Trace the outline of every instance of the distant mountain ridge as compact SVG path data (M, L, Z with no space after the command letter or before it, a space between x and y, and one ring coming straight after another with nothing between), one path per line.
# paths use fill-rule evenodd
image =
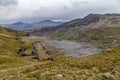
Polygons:
M117 26L119 27L120 22L119 18L120 20L120 14L116 14L114 13L112 14L90 14L83 18L77 19L67 22L63 23L64 24L59 25L56 27L46 27L42 28L39 30L38 30L41 34L48 33L52 33L53 31L53 33L60 30L67 30L73 28L80 28L78 29L89 28L87 27L92 28L97 28L102 26L106 27L110 27Z
M63 22L57 21L47 20L43 20L43 21L31 23L18 22L11 24L7 24L3 26L7 26L5 27L13 29L18 30L28 30L32 29L41 28L48 26L55 26L63 24Z

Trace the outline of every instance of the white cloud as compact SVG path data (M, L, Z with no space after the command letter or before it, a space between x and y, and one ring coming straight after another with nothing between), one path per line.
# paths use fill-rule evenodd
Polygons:
M120 1L118 0L87 0L15 0L1 0L5 2L0 2L0 21L7 21L29 19L59 19L67 20L82 17L90 13L119 13L120 11ZM3 3L4 3L4 7L3 4Z

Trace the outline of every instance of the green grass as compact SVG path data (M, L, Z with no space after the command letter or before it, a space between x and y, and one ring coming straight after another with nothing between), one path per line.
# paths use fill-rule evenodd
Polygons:
M114 49L109 51L103 52L93 55L81 58L71 58L73 57L62 58L56 59L56 60L52 62L50 61L46 63L46 61L36 62L37 65L31 66L24 69L18 69L17 71L11 72L10 72L11 74L4 76L7 76L7 80L20 80L24 78L24 79L33 80L114 80L115 77L115 79L115 80L119 80L120 79L119 74L120 74L119 70L120 66L120 48L116 48ZM15 67L22 66L24 67L24 61L27 62L29 61L24 58L9 57L0 57L0 65L1 63L0 69L3 69L2 65L4 65L4 69ZM58 78L56 76L57 74L61 74L64 76L60 78ZM110 73L111 76L109 77L108 77L104 74L109 73ZM44 63L40 65L39 63ZM14 77L9 77L9 76L13 76ZM33 64L31 63L30 63L31 65ZM114 76L114 78L112 77L113 76ZM6 68L5 66L6 64Z
M25 53L27 54L31 54L32 50L33 50L32 43L33 42L29 42L31 41L27 38L29 37L22 36L21 39L22 43L23 42L25 43L23 44L26 49Z
M51 57L55 57L55 61L48 61L46 64L46 60L44 61L38 62L35 60L30 59L26 57L24 58L12 56L11 57L7 54L13 53L17 51L17 46L19 49L19 41L15 40L13 37L17 36L13 32L9 34L9 32L1 31L1 34L7 34L5 35L1 35L0 38L0 48L1 54L4 53L4 55L0 56L0 71L3 70L12 69L17 68L16 71L9 71L3 74L0 74L0 80L2 77L6 80L20 80L24 79L31 80L119 80L120 78L120 70L119 72L120 66L120 48L114 48L114 49L109 51L103 52L93 55L81 58L74 58L70 57L64 58L61 57L62 53L61 54L51 55ZM92 29L90 33L90 31L86 32L81 32L75 36L74 37L70 37L74 34L68 35L67 39L79 41L83 41L84 40L89 43L105 45L110 46L111 42L113 42L113 40L117 39L117 42L113 44L116 45L114 44L119 44L119 28L104 28L106 29L102 29L96 30L98 29ZM28 50L31 50L31 45L29 41L26 37L21 37L21 40L25 42L24 44L29 52L31 52ZM57 73L58 74L62 74L64 76L60 78L56 77ZM32 65L33 63L36 64L36 65L25 67L25 69L24 66L28 65ZM111 75L108 77L104 74L108 73ZM21 69L18 68L19 67L23 67L23 68ZM72 31L75 33L76 33L76 31ZM65 37L60 34L60 36ZM70 32L67 33L71 33L72 29ZM40 63L44 63L45 64L40 64ZM107 30L107 31L104 30L108 29ZM87 38L85 37L86 35L87 37ZM90 34L85 34L88 33ZM100 34L103 33L105 34ZM115 33L114 31L115 29Z
M30 61L26 61L28 60L23 58L18 57L14 57L6 56L0 56L0 70L8 69L16 67L18 67L30 64ZM31 62L32 62L32 61L31 60Z
M29 78L34 78L37 80L41 79L41 76L43 79L50 80L53 78L56 80L92 80L119 80L120 78L120 70L119 72L120 64L120 48L116 48L120 46L120 28L118 27L102 27L100 28L95 28L83 31L80 31L76 29L71 29L67 31L62 30L57 32L51 36L49 36L55 39L61 39L74 40L80 42L85 42L93 44L98 45L106 49L114 49L109 51L108 51L97 54L90 56L82 58L70 58L72 57L66 58L62 58L59 60L55 61L52 63L40 66L35 70L38 71L33 73L27 74L25 72L26 77ZM58 74L62 74L63 76L64 77L59 79L55 77L54 76ZM106 77L106 73L110 73L111 76L110 77ZM114 79L113 77L114 75Z
M20 44L18 40L16 40L17 36L18 38L20 34L17 34L15 31L4 28L0 28L0 51L1 53L0 54L8 54L12 55L16 53L18 51Z
M28 39L28 38L21 36L24 35L24 32L22 32L11 30L4 28L0 28L0 55L12 55L10 56L16 55L19 50L21 47L22 46L25 46L26 50L27 48L26 53L31 53L32 48L32 44L31 43ZM22 45L21 42L21 41L25 43ZM18 38L20 39L17 39Z
M120 48L115 48L117 49L114 49L110 51L104 52L94 55L86 57L80 58L69 58L71 57L67 58L63 58L60 60L58 60L54 62L44 65L39 66L39 64L36 69L33 70L38 72L29 73L29 70L26 74L25 72L23 73L27 76L26 77L31 79L33 78L37 80L53 80L51 79L60 80L90 80L115 80L111 77L107 77L106 78L105 73L111 73L109 74L114 75L115 79L120 79L119 74L120 74L119 70L120 64ZM59 79L54 76L58 74L62 74L64 76L61 78Z
M18 40L13 39L5 36L0 36L0 44L1 42L0 46L0 50L1 54L6 54L11 53L9 54L13 53L16 53L18 50L20 45Z

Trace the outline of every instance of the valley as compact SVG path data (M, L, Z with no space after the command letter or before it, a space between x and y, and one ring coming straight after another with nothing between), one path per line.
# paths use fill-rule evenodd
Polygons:
M0 0L0 80L120 80L120 0Z
M40 29L33 30L21 31L9 29L2 27L0 27L0 80L119 80L120 78L120 69L119 71L120 65L120 48L119 44L120 36L119 32L120 30L119 23L119 19L120 15L114 14L98 15L100 14L91 14L86 17L82 19L77 19L63 24L55 27L46 27L39 30Z
M35 56L16 57L14 56L5 56L1 55L0 60L0 79L3 80L23 80L21 79L28 80L55 80L65 80L69 78L71 80L88 79L97 79L95 78L102 79L119 79L119 59L120 59L118 55L119 55L119 48L111 51L106 52L102 52L98 54L93 54L94 52L96 53L97 52L96 50L101 51L101 49L99 47L90 45L91 44L79 43L79 44L75 42L69 41L64 41L49 40L44 37L31 36L29 37L24 38L25 42L27 39L33 43L35 43L35 47L37 48L37 54L41 56L38 56L40 59L37 58L35 53ZM81 50L83 49L84 54L80 55L73 50L75 49ZM65 49L69 50L67 51L69 52L61 52ZM88 56L88 53L90 53L91 50L92 55ZM46 52L50 54L49 55L47 54L46 53ZM35 60L33 57L36 57ZM57 76L60 75L61 75L61 77ZM30 54L29 52L25 52Z

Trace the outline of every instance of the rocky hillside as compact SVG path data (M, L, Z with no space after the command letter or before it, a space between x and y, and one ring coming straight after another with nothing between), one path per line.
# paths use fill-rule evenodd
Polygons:
M53 33L57 31L62 29L63 30L67 30L71 28L80 27L81 29L84 25L88 25L92 23L96 23L96 22L100 21L100 17L103 15L95 14L91 14L82 19L76 19L65 23L56 27L45 27L39 30L35 30L34 34L36 32L42 35L45 34Z
M102 26L105 27L114 27L119 25L120 15L120 14L102 14L104 15L100 14L90 14L85 17L81 19L72 20L72 21L65 23L64 24L59 26L59 27L64 29L67 28L67 29L72 28L78 27L81 28L79 27L83 28L88 27L88 26L97 28Z
M94 44L99 45L102 47L107 48L111 48L118 47L120 42L119 43L120 39L120 15L118 14L114 14L98 15L93 14L95 15L90 16L92 15L87 16L88 20L88 21L90 20L92 21L93 19L93 22L89 23L89 22L87 24L78 26L74 28L70 28L67 30L63 29L59 30L54 34L53 35L54 38L65 39L71 40L75 40L77 41L90 43ZM98 18L95 18L96 22L95 20L94 22L94 17L91 16L98 16L96 17L100 16L99 17L99 20L97 20ZM85 18L83 20L87 18L85 16ZM89 17L93 17L91 18Z
M110 48L118 47L120 42L119 43L120 35L119 33L120 29L120 14L91 14L82 19L78 19L65 23L64 24L57 27L54 27L44 28L39 31L38 30L39 34L50 34L51 32L52 36L51 37L55 39L62 39L73 40L77 41L90 43L94 44L99 45L102 47L109 49ZM36 32L35 32L36 34L38 33Z

